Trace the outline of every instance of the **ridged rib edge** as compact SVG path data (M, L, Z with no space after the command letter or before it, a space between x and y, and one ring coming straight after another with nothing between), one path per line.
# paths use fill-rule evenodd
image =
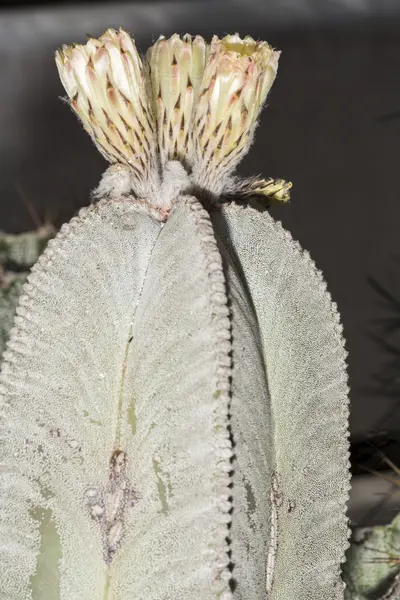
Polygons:
M199 233L201 247L204 253L209 284L209 299L212 313L214 317L212 323L215 333L216 342L215 347L216 369L215 373L216 385L215 396L216 402L214 414L214 424L217 441L216 448L218 459L215 483L215 492L218 504L220 518L212 539L209 544L214 554L213 584L218 598L222 600L232 600L233 596L230 585L232 574L230 567L229 528L232 519L231 515L232 503L231 499L232 469L231 461L233 453L229 430L229 415L231 392L232 361L231 356L231 325L222 260L217 244L209 214L195 197L185 196L180 199L186 203L193 215L195 224Z

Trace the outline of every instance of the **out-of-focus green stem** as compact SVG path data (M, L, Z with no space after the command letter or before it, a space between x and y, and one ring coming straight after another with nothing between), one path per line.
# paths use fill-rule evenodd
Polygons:
M345 592L345 600L398 600L400 596L400 585L394 585L395 581L400 575L400 515L397 515L390 525L377 527L354 531L343 569L343 576L347 586Z
M31 267L37 260L43 251L48 241L55 235L55 231L54 227L50 225L46 225L35 231L23 233L18 235L0 233L0 357L4 350L9 332L13 323L15 310L23 285Z

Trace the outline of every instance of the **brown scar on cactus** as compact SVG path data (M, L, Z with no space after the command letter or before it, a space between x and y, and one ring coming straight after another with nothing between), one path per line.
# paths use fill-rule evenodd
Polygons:
M103 545L104 559L107 564L111 563L121 543L124 531L124 519L126 509L135 506L140 497L139 495L131 485L126 475L127 454L119 448L115 448L110 456L108 482L104 487L94 486L89 487L85 492L85 496L90 515L92 519L99 523L103 541Z

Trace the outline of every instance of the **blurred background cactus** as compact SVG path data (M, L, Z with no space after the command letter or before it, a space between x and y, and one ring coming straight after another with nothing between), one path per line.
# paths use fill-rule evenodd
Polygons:
M15 310L24 283L31 268L42 253L48 242L56 233L55 228L49 224L33 231L15 235L0 232L0 355L3 353L8 336L14 320Z

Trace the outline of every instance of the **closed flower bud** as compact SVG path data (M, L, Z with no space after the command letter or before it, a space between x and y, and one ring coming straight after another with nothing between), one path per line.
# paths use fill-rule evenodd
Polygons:
M169 160L179 160L187 165L191 163L193 152L192 127L192 117L193 109L201 84L209 47L201 36L193 37L187 34L181 39L177 33L167 40L162 36L148 51L146 56L148 80L153 103L153 109L157 122L159 150L162 164Z
M203 77L199 98L195 111L193 132L195 148L195 181L201 185L209 188L217 194L221 193L224 182L224 175L230 173L247 151L252 139L258 116L276 76L280 52L275 51L265 42L257 42L247 36L243 40L237 35L229 35L220 40L216 35L212 39L210 53Z
M149 172L155 165L155 126L146 94L142 63L132 39L124 30L108 29L98 40L90 38L86 45L65 46L56 52L56 61L61 80L68 94L72 108L78 115L87 131L104 157L111 163L121 163L129 166L132 170L133 178L144 180L149 178Z
M72 106L102 154L113 165L105 172L98 188L93 194L94 198L129 196L140 199L161 211L161 217L165 218L178 194L195 190L213 199L235 197L246 199L254 194L270 201L284 202L289 199L290 184L280 180L240 181L231 174L250 146L259 113L276 76L279 54L265 42L258 42L247 36L243 40L236 34L219 39L216 35L208 45L201 36L175 35L166 40L163 36L148 50L144 66L137 52L134 40L123 30L108 29L99 39L89 39L86 45L63 46L55 55L58 69Z

